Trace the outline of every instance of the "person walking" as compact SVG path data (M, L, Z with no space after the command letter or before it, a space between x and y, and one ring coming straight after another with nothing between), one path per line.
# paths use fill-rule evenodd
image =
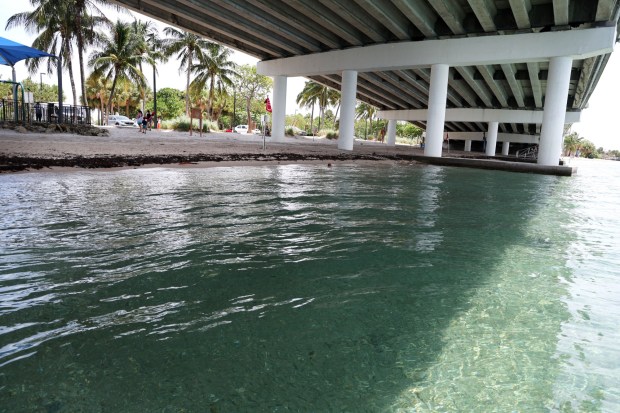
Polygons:
M139 132L142 132L142 125L144 117L143 116L143 112L140 110L139 109L136 118L136 122L139 128Z
M152 115L150 111L148 109L145 117L146 123L145 131L147 127L150 132L152 125Z

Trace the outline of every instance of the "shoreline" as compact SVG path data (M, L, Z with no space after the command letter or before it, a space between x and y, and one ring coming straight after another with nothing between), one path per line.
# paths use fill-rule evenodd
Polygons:
M284 142L273 142L269 136L265 138L266 149L263 151L263 137L258 135L244 135L233 133L203 133L202 137L195 133L155 130L140 135L136 129L128 128L101 127L110 133L106 136L86 136L67 133L41 133L33 132L21 133L14 130L0 129L0 173L10 173L46 170L60 168L100 169L174 166L197 167L264 165L271 164L366 162L414 161L413 157L423 155L423 149L407 145L389 146L380 142L356 140L353 151L338 150L337 141L314 137L286 137Z
M205 168L228 167L252 167L278 165L321 165L329 167L348 164L362 165L379 164L392 164L396 162L414 163L414 160L381 158L354 157L348 158L316 157L312 156L294 155L300 157L295 159L287 157L269 158L260 159L256 157L245 157L241 155L233 159L208 159L194 158L187 160L178 160L174 156L167 160L154 162L150 159L131 157L99 158L45 159L19 158L9 159L9 165L4 163L4 159L0 156L0 173L58 172L63 171L67 172L84 171L108 171L128 169L181 168Z
M546 166L513 157L496 156L490 157L482 153L444 149L442 157L428 157L420 147L404 144L390 146L385 143L355 139L352 152L338 149L337 140L302 136L286 137L282 142L274 142L271 137L230 133L203 133L202 137L197 133L155 130L143 134L132 128L106 127L92 127L92 131L104 135L92 136L62 133L20 132L10 129L0 129L0 174L34 171L40 171L46 168L89 169L135 168L148 166L170 166L201 167L309 163L373 162L401 162L508 171L513 172L569 176L576 172L576 168L565 166Z

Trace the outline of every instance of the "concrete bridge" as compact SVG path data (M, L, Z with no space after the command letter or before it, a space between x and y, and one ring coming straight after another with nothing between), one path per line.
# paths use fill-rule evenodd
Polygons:
M224 0L113 0L122 5L259 58L258 72L274 78L272 134L274 140L284 140L287 77L304 76L342 91L339 149L352 150L356 98L380 108L380 117L388 119L387 142L395 145L396 120L408 120L426 129L425 156L441 157L444 133L470 141L485 136L488 148L495 148L495 142L539 142L538 164L558 165L565 123L578 122L581 109L585 108L618 38L619 0Z

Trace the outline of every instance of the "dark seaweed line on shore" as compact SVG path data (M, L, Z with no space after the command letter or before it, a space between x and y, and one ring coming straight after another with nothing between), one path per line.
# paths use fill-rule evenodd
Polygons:
M230 154L222 155L200 154L188 156L169 155L149 156L106 156L84 157L49 158L7 156L0 155L0 172L15 172L33 169L37 170L54 167L73 167L90 169L139 166L153 164L157 165L176 164L191 164L201 162L283 161L289 162L302 161L331 161L368 160L374 161L383 160L392 160L413 161L415 156L400 155L356 154L346 154L322 155L318 154L306 155L291 153L279 153L263 154L248 153L244 154Z

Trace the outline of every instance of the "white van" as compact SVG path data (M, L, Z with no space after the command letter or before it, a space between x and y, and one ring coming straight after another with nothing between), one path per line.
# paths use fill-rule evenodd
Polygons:
M237 125L234 129L234 130L236 133L247 134L248 132L248 125Z

